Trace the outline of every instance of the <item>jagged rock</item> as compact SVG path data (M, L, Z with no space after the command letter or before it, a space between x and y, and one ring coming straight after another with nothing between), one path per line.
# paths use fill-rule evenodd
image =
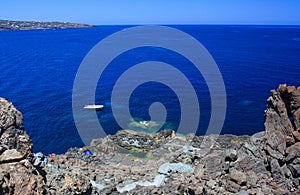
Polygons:
M235 168L238 170L246 172L249 171L253 171L259 173L266 174L267 172L266 167L264 161L266 159L256 157L255 155L245 148L241 148L238 152L238 158L236 162L234 164Z
M23 118L21 112L20 112L13 106L11 102L9 102L5 99L4 98L0 98L0 126L2 130L2 131L7 129L11 126L14 126L18 128L22 128L22 124Z
M232 181L228 180L226 183L226 188L229 192L236 193L240 190L240 185L239 185L236 183Z
M28 167L23 166L21 163L6 163L0 165L0 194L21 194L19 195L26 194L44 194L48 191L47 190L44 184L43 177L31 164L27 164Z
M292 175L293 175L294 178L300 177L300 164L290 164L289 166L289 170L290 170Z
M274 158L280 160L284 160L285 156L280 152L276 151L278 150L274 150L268 145L267 144L266 149L267 153Z
M290 161L296 158L300 157L300 142L297 143L293 145L288 148L287 148L286 152L287 154L286 161Z
M21 113L12 105L12 103L3 98L0 98L0 127L1 131L0 136L0 140L1 146L0 155L7 150L14 149L20 153L24 157L29 155L32 148L32 144L30 139L28 135L24 132L22 122L23 122L23 118ZM13 151L15 155L16 152Z
M291 176L291 172L285 163L281 168L281 169L283 172L285 176L285 177L289 178Z
M86 173L83 173L83 170L78 168L74 168L74 169L65 170L63 169L54 174L50 174L47 178L47 187L54 190L52 191L56 193L54 194L90 194L92 190L92 185L90 181L86 175Z
M31 151L32 147L31 141L28 135L24 132L22 124L23 120L22 115L12 104L13 103L7 101L6 99L0 98L0 130L1 128L0 137L0 194L42 194L47 192L44 181L44 176L31 163L32 155Z
M156 176L153 182L145 181L141 181L128 184L125 186L121 188L117 188L118 192L122 193L124 192L128 192L134 189L138 186L146 186L144 187L153 186L160 187L160 186L164 181L167 178L165 177L167 176L163 175L160 174Z
M290 111L290 108L287 108L286 105L289 100L289 99L290 98L286 97L285 92L287 91L286 86L287 85L280 85L277 90L278 91L272 90L271 91L272 95L268 98L267 103L268 106L266 111L265 112L265 127L267 132L275 131L279 131L287 135L291 136L294 129L290 120L288 111Z
M159 167L158 172L162 174L169 175L172 171L176 171L180 173L184 173L185 172L190 173L194 171L194 167L193 169L190 165L188 165L181 163L165 163L163 164Z
M279 152L283 155L285 154L286 146L286 140L284 134L280 131L270 131L269 133L268 131L266 135L267 139L266 144L270 146L273 150L275 150Z
M25 156L23 155L15 149L8 149L10 150L5 150L0 156L0 163L11 162L22 160L21 159Z
M235 150L229 149L231 150L229 150L226 152L225 161L229 161L233 162L237 160L237 151Z
M231 180L239 184L240 185L246 185L247 179L247 177L245 173L241 171L237 171L236 169L232 169L231 171L230 169L230 173L229 176Z
M212 180L209 180L206 184L208 187L212 189L215 188L215 187L217 183L217 182L211 179Z
M255 172L253 171L249 171L245 173L247 178L247 186L250 188L255 188L257 187L257 183L259 178L257 177Z
M285 138L286 146L290 146L294 144L295 144L295 140L293 136L293 135L289 136L286 136Z
M110 136L110 139L116 144L122 147L127 148L137 148L149 150L157 148L158 146L156 142L154 140L149 134L140 132L137 132L125 130L123 131L121 131L115 135Z
M183 136L176 136L172 130L163 130L152 137L150 134L125 130L115 135L110 135L104 138L94 140L88 148L92 151L91 155L85 156L80 149L72 148L64 154L45 156L31 153L32 144L29 138L24 132L22 125L21 115L5 103L7 115L0 113L2 121L0 131L0 159L5 157L4 161L0 162L0 194L15 193L43 194L41 193L55 194L189 194L300 194L300 150L299 134L300 130L297 125L299 105L299 95L298 89L284 85L280 85L277 90L272 90L272 95L268 100L265 125L267 131L257 133L251 136L218 135L198 136L193 135ZM50 161L43 164L43 158ZM10 110L14 114L10 115Z
M249 195L249 193L247 191L243 190L240 191L234 194L235 195Z
M175 137L175 132L174 130L166 129L167 130L162 130L156 133L153 137L153 139L157 142L161 142L166 140L167 139L171 139Z
M277 160L276 159L272 159L270 163L271 170L272 176L275 182L280 183L284 182L285 178L284 173L281 168Z
M300 85L296 90L296 87L292 86L292 90L288 91L291 95L291 101L290 99L291 103L290 104L291 112L293 112L298 109L300 108Z
M300 130L300 108L298 108L293 114L294 123L297 130Z
M41 166L43 167L47 165L48 163L48 159L42 154L44 153L39 152L37 153L35 153L34 156L33 165L36 166Z
M293 135L296 141L299 142L300 140L300 133L298 129L297 131L293 131Z
M96 188L98 188L96 189L100 191L104 189L104 186L101 184L95 182L97 181L91 180L90 181L91 185Z

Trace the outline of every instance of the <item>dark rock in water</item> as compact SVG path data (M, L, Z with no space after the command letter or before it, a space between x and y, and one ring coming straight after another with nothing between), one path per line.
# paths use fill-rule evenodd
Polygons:
M149 134L140 132L136 132L127 130L124 130L119 132L115 135L110 136L110 138L113 142L122 147L127 148L137 148L141 149L150 150L157 148L158 146L156 142L154 140Z
M69 149L65 154L58 155L52 154L46 157L39 153L33 155L31 151L32 145L30 140L23 130L21 114L6 100L0 98L0 132L0 194L137 194L300 194L300 169L299 114L299 88L280 85L277 90L272 90L267 102L267 108L265 112L265 125L266 131L257 133L251 136L219 135L196 136L191 134L185 137L181 136L176 136L173 130L164 130L152 136L146 133L124 130L114 135L110 135L104 138L93 140L90 146L78 149L74 148ZM138 152L145 154L144 156L132 155ZM90 151L87 156L85 151Z

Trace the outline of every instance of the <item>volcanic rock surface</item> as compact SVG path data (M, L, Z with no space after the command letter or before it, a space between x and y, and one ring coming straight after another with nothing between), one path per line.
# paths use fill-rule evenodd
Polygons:
M300 123L300 88L284 85L280 85L277 90L271 90L271 95L267 101L267 108L265 112L265 131L257 133L251 136L220 135L196 136L192 134L184 136L177 136L173 130L164 130L154 135L126 130L103 138L93 140L89 147L82 148L71 148L65 154L57 155L53 154L43 157L39 154L31 154L32 143L22 127L22 115L12 104L4 99L0 99L0 131L0 194L138 194L300 194Z
M33 157L31 150L33 146L31 141L29 137L25 132L22 125L23 120L21 112L20 112L9 102L6 99L0 98L0 194L41 194L46 192L45 179L43 175L32 163Z

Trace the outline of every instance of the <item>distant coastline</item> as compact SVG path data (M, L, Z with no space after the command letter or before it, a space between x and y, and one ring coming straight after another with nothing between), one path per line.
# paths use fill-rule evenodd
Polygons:
M32 21L20 21L4 20L0 20L0 31L7 30L25 30L44 29L55 29L74 28L90 28L95 27L92 25L75 23L63 22L52 22Z

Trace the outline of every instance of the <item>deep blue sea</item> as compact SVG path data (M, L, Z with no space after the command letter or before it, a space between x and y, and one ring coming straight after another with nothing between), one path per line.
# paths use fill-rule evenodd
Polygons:
M8 99L23 113L25 129L33 140L35 152L40 151L47 154L52 152L59 153L65 152L69 147L79 147L84 146L75 127L72 111L72 89L77 70L85 56L95 44L109 35L130 26L100 26L95 28L82 29L33 30L29 31L0 31L0 96ZM222 133L241 134L252 134L264 129L264 112L269 91L282 83L300 86L300 26L257 26L207 25L191 26L185 25L183 26L171 26L187 33L194 37L204 45L217 63L224 80L227 96L227 111ZM111 92L114 84L122 72L134 64L151 60L162 61L173 65L178 68L189 67L189 62L181 56L177 56L167 51L162 52L156 48L140 48L125 53L113 61L102 74L96 93L96 102L106 105L103 111L97 113L99 120L108 133L115 133L120 128L113 117L111 106ZM175 94L167 87L155 82L150 82L142 85L135 90L130 99L130 110L133 116L142 120L150 120L148 110L150 104L159 101L167 107L167 127L176 129L180 119L180 108ZM201 109L201 116L197 134L201 136L209 124L211 110L210 97L205 82L201 76L197 77L194 74L195 69L183 68L182 72L190 78L198 96Z

